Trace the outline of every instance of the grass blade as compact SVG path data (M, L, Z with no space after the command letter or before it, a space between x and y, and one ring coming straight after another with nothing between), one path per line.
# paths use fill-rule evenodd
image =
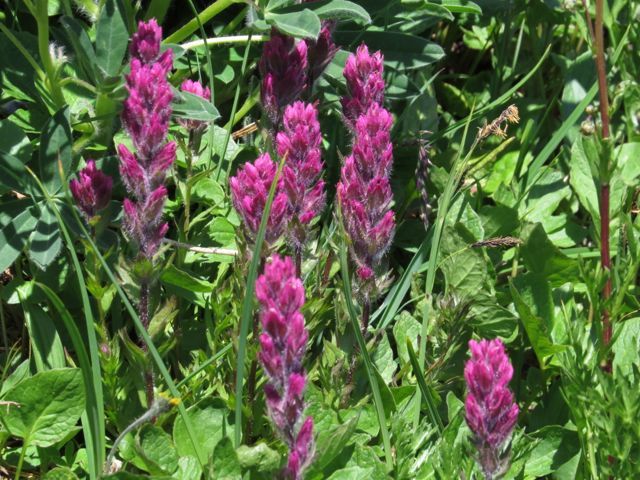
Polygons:
M422 374L422 370L415 353L410 339L407 339L407 345L410 361L416 377L418 386L421 391L427 405L430 417L433 424L437 427L440 434L442 434L444 430L444 426L436 407L433 402L433 399L430 391Z
M389 472L393 469L393 457L391 448L390 437L383 405L381 393L378 384L378 378L365 341L362 335L358 318L353 301L351 286L346 253L346 248L340 248L340 266L342 274L343 291L349 315L356 340L362 355L373 396L375 408L381 432L384 448L386 465ZM342 237L345 238L344 232Z
M286 154L280 161L276 175L271 185L254 246L252 258L247 277L246 290L242 305L239 336L238 353L236 368L235 409L234 438L236 448L241 445L242 437L242 402L244 375L244 365L246 354L246 347L249 328L253 315L255 283L257 278L258 268L261 261L261 252L272 203L275 196L277 185L279 179L286 159Z

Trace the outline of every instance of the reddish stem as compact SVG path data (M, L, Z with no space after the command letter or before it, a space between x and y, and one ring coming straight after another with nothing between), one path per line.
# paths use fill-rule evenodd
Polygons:
M612 286L609 274L611 269L609 229L610 213L609 209L610 191L608 179L608 149L604 148L605 156L601 159L600 200L601 266L608 277L602 293L604 302L607 303L611 295ZM609 102L604 51L604 35L603 28L604 0L596 0L595 36L596 60L602 128L602 136L603 142L607 142L610 136ZM608 346L610 342L612 329L610 315L606 305L602 312L603 345Z

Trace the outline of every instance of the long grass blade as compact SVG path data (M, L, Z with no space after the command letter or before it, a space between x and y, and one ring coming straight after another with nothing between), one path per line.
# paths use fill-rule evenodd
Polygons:
M444 426L436 406L433 402L431 391L427 385L423 375L422 370L415 353L410 339L407 339L407 345L410 361L420 389L425 400L432 423L437 427L440 434L444 431Z
M389 472L393 469L393 456L391 448L390 437L380 389L378 385L378 376L368 351L366 343L361 332L358 317L353 303L351 286L346 253L346 248L340 248L340 264L343 288L347 309L349 315L356 340L361 353L374 399L374 404L382 437L385 455L386 466Z
M255 284L261 259L261 253L272 203L275 196L278 180L279 179L286 159L286 154L280 161L276 175L271 185L254 246L252 258L247 277L246 290L242 305L237 359L236 366L235 411L234 438L236 448L241 445L242 437L242 401L247 339L250 324L253 318Z

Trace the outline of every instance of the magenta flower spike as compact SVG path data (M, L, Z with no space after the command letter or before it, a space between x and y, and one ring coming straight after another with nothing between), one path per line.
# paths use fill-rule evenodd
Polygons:
M256 295L260 303L260 318L262 329L260 339L261 351L258 355L268 379L265 389L266 402L269 415L276 430L288 447L289 453L286 470L287 477L296 480L300 480L306 467L311 463L314 451L313 424L312 416L304 418L304 400L303 395L306 382L306 376L303 366L303 359L306 351L307 335L301 310L305 300L305 293L301 279L296 276L294 265L290 258L273 255L265 266L264 273L256 280Z
M508 385L513 375L513 368L500 339L488 340L483 339L479 342L470 340L471 359L466 362L464 374L468 390L465 405L467 423L474 435L474 441L478 450L478 460L486 478L491 479L500 477L508 467L508 451L504 453L504 448L516 424L519 411Z
M321 144L322 140L317 110L314 105L301 102L295 102L286 108L283 121L283 130L277 134L276 141L278 155L286 158L282 176L284 188L288 199L288 208L292 221L289 225L289 236L297 252L301 251L306 240L310 222L321 213L326 201L325 184L321 177L324 165L321 159Z
M112 178L101 171L97 169L95 162L89 159L85 168L78 173L78 179L71 180L69 186L72 194L77 204L87 221L91 220L96 215L98 211L106 207L111 199L112 185Z
M146 23L140 21L137 33L133 35L130 49L131 55L130 72L126 79L126 87L129 94L124 103L122 118L125 129L131 138L136 151L132 152L124 145L118 145L118 151L121 163L120 170L126 189L131 198L124 200L124 228L128 235L139 247L140 253L144 258L151 259L157 251L162 240L168 229L168 225L162 220L162 211L167 195L167 191L164 185L166 175L175 159L177 145L173 142L166 142L170 122L172 93L167 76L172 67L172 54L169 49L160 55L160 44L163 32L154 19Z
M355 54L351 54L348 58L343 73L347 81L348 95L341 99L346 125L354 129L356 120L362 115L375 103L382 105L384 100L384 93L385 85L383 77L383 57L380 51L370 54L367 46L363 43L357 49Z
M252 163L248 162L238 171L236 176L230 178L230 186L232 201L234 207L243 220L248 239L253 242L257 235L271 186L274 180L278 167L272 160L267 152L259 157ZM272 205L265 235L266 243L274 243L283 233L289 217L287 196L283 189L283 181L280 177Z
M308 84L309 89L322 74L326 68L333 59L339 48L333 41L332 36L333 29L335 28L335 21L324 20L317 40L307 40L308 58Z
M261 95L262 104L274 130L278 128L281 120L284 107L297 99L306 87L307 83L307 43L303 40L296 43L293 37L280 34L276 30L272 30L271 39L264 44L262 55L259 65L259 69L262 76Z
M344 227L349 240L351 257L356 267L355 278L360 296L365 303L369 303L376 291L375 281L382 259L392 242L395 229L395 217L391 209L392 193L389 178L393 158L390 137L392 119L391 114L375 102L355 123L355 137L351 155L346 158L341 171L341 178L337 187L338 200L341 208Z
M181 85L181 91L193 94L203 98L209 101L211 100L211 92L209 87L204 87L199 81L194 81L187 79ZM195 120L186 120L180 119L179 122L182 126L189 130L195 130L200 131L206 126L206 122Z

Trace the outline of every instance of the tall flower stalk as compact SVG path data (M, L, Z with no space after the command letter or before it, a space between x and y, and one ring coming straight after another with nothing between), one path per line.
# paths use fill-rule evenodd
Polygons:
M314 105L301 102L296 102L287 107L284 114L283 130L277 134L276 141L278 155L282 157L286 155L286 159L282 174L284 190L287 196L289 213L291 220L288 225L288 235L293 247L296 266L296 273L300 277L302 252L307 239L312 221L319 216L326 202L325 184L321 177L324 165L321 159L321 144L322 140L317 110Z
M175 142L166 142L170 122L172 93L167 76L173 65L171 50L160 53L162 30L154 19L147 22L139 22L137 33L133 35L130 48L130 73L126 78L126 87L129 94L125 101L122 116L123 124L135 147L135 154L124 145L119 145L120 171L129 197L124 199L124 229L128 236L138 248L138 258L145 266L136 269L139 275L140 293L138 311L143 326L148 329L150 319L149 298L154 257L169 227L163 219L163 209L167 196L167 190L164 184L167 173L175 159L176 147ZM153 404L153 374L150 370L145 373L146 392L148 405Z
M383 257L392 243L395 227L395 217L391 208L392 196L390 178L393 156L390 134L392 123L391 114L381 106L384 96L384 82L382 78L382 56L379 51L370 56L367 46L361 45L355 55L350 55L344 70L349 93L342 101L345 122L353 132L353 145L351 154L346 158L341 170L341 177L337 187L337 192L344 228L348 238L350 257L355 266L355 286L363 308L362 329L366 332L372 302L375 298L385 275L381 270Z
M304 417L304 400L303 395L307 379L303 364L308 334L305 328L303 315L300 311L305 301L305 293L301 279L296 275L294 265L290 258L273 255L265 266L264 273L256 281L256 295L260 303L260 319L262 327L259 358L268 379L264 389L269 416L277 432L289 449L289 453L285 473L286 477L295 480L302 480L304 471L313 459L314 448L313 427L313 417Z
M478 461L487 480L499 478L508 470L509 451L506 447L516 424L519 411L508 385L513 375L513 368L500 339L484 340L478 342L470 340L471 359L466 363L464 373L468 391L465 404L466 421L473 434L473 439L478 451Z

